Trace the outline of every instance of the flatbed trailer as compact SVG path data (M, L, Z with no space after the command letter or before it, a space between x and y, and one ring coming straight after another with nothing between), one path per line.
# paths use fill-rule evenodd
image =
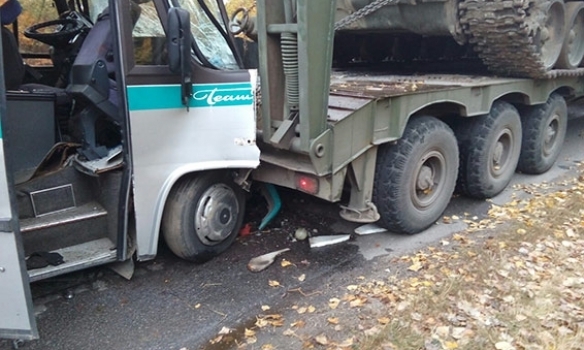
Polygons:
M332 202L341 202L341 218L356 222L378 222L392 231L411 234L423 231L439 218L455 191L476 198L489 198L499 193L507 186L516 170L526 173L543 173L552 166L562 145L567 125L567 102L580 98L584 92L582 69L554 70L554 75L544 79L495 77L483 74L487 70L478 68L475 75L455 73L473 71L463 62L437 62L433 71L426 62L404 64L390 60L374 64L356 61L336 69L333 45L336 27L334 2L270 2L259 0L256 24L249 27L258 38L261 87L261 123L258 138L261 166L251 174L257 180L303 191ZM347 201L343 196L347 189L351 192Z

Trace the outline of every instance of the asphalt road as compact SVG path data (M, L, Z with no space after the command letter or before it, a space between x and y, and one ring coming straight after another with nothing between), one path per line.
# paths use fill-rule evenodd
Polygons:
M351 241L326 248L310 249L307 242L294 242L290 238L296 227L304 227L316 234L351 233L357 225L339 220L337 206L306 196L284 191L284 209L268 230L239 239L227 253L205 264L197 265L177 259L161 244L158 257L151 262L137 263L133 280L127 281L105 267L72 274L34 283L32 289L41 339L20 345L22 349L181 349L218 348L209 346L209 340L215 337L223 326L239 330L254 323L261 305L269 304L277 310L289 308L298 296L289 290L316 288L320 285L334 283L372 269L391 268L391 266L378 266L379 259L403 254L424 247L465 228L462 222L450 224L440 223L418 235L408 236L387 233L367 236L352 236ZM537 176L515 175L513 184L553 183L574 175L577 162L584 162L584 118L570 121L566 144L558 161L548 173ZM250 273L245 266L252 257L286 247L292 249L283 256L296 264L296 269L283 269L271 267L260 273ZM455 196L446 212L447 216L469 214L480 217L485 215L491 203ZM513 185L491 201L501 204L511 199ZM255 220L263 207L260 201L250 215L249 220ZM0 340L0 350L12 349L12 342ZM276 288L268 286L270 280L279 281L285 287ZM306 280L301 282L297 279L300 274L306 274Z

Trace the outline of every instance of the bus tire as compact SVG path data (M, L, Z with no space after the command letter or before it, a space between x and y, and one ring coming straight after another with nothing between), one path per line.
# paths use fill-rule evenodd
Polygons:
M546 172L552 167L560 153L566 135L568 120L567 106L563 97L558 94L552 94L545 104L530 108L522 114L521 119L523 130L523 139L521 149L521 155L518 165L518 170L524 173L531 174L541 174Z
M407 125L402 138L393 143L380 146L377 157L373 195L373 200L381 216L380 223L392 232L411 234L418 233L432 225L439 219L450 201L456 183L458 167L458 146L453 132L448 125L434 117L423 116L410 120Z
M231 180L227 172L208 172L185 178L179 181L172 189L167 200L162 220L162 231L165 241L172 252L178 256L187 260L198 262L204 262L216 256L229 248L234 241L242 224L245 207L245 199L242 189Z
M517 109L509 103L502 101L496 101L488 114L461 121L457 133L460 151L460 165L458 183L458 190L467 196L480 199L490 198L502 192L510 182L515 172L520 155L522 134L521 120Z

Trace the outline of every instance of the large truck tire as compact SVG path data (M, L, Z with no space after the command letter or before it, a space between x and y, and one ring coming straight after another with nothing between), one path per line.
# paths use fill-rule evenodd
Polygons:
M209 172L180 180L170 192L165 208L162 220L162 232L169 249L178 256L187 260L198 262L204 262L216 256L229 248L235 239L241 226L245 209L245 199L241 188L232 181L226 172Z
M505 189L514 175L520 155L522 135L521 119L516 108L507 102L496 101L488 114L462 121L457 130L457 135L460 151L460 166L457 190L470 197L481 199L493 197Z
M549 170L553 165L560 153L565 137L567 129L568 119L567 107L565 99L560 94L552 94L546 103L542 105L530 108L523 113L521 117L523 132L523 139L521 149L521 154L518 165L518 170L524 173L533 174L540 174Z
M440 217L449 203L455 187L459 163L457 142L453 132L449 126L436 118L424 116L412 119L408 124L401 139L393 143L380 146L378 152L373 193L373 200L381 216L380 223L390 231L398 233L416 234L434 224Z

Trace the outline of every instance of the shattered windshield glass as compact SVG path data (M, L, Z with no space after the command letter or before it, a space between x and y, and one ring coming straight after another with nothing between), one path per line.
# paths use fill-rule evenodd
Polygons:
M225 69L239 69L234 56L226 41L216 27L207 16L204 11L196 0L178 0L179 5L190 12L191 30L194 38L201 51L205 56L209 62L218 68ZM223 24L222 19L218 5L215 0L204 0L210 11L214 15L218 22ZM222 29L226 30L225 25Z

